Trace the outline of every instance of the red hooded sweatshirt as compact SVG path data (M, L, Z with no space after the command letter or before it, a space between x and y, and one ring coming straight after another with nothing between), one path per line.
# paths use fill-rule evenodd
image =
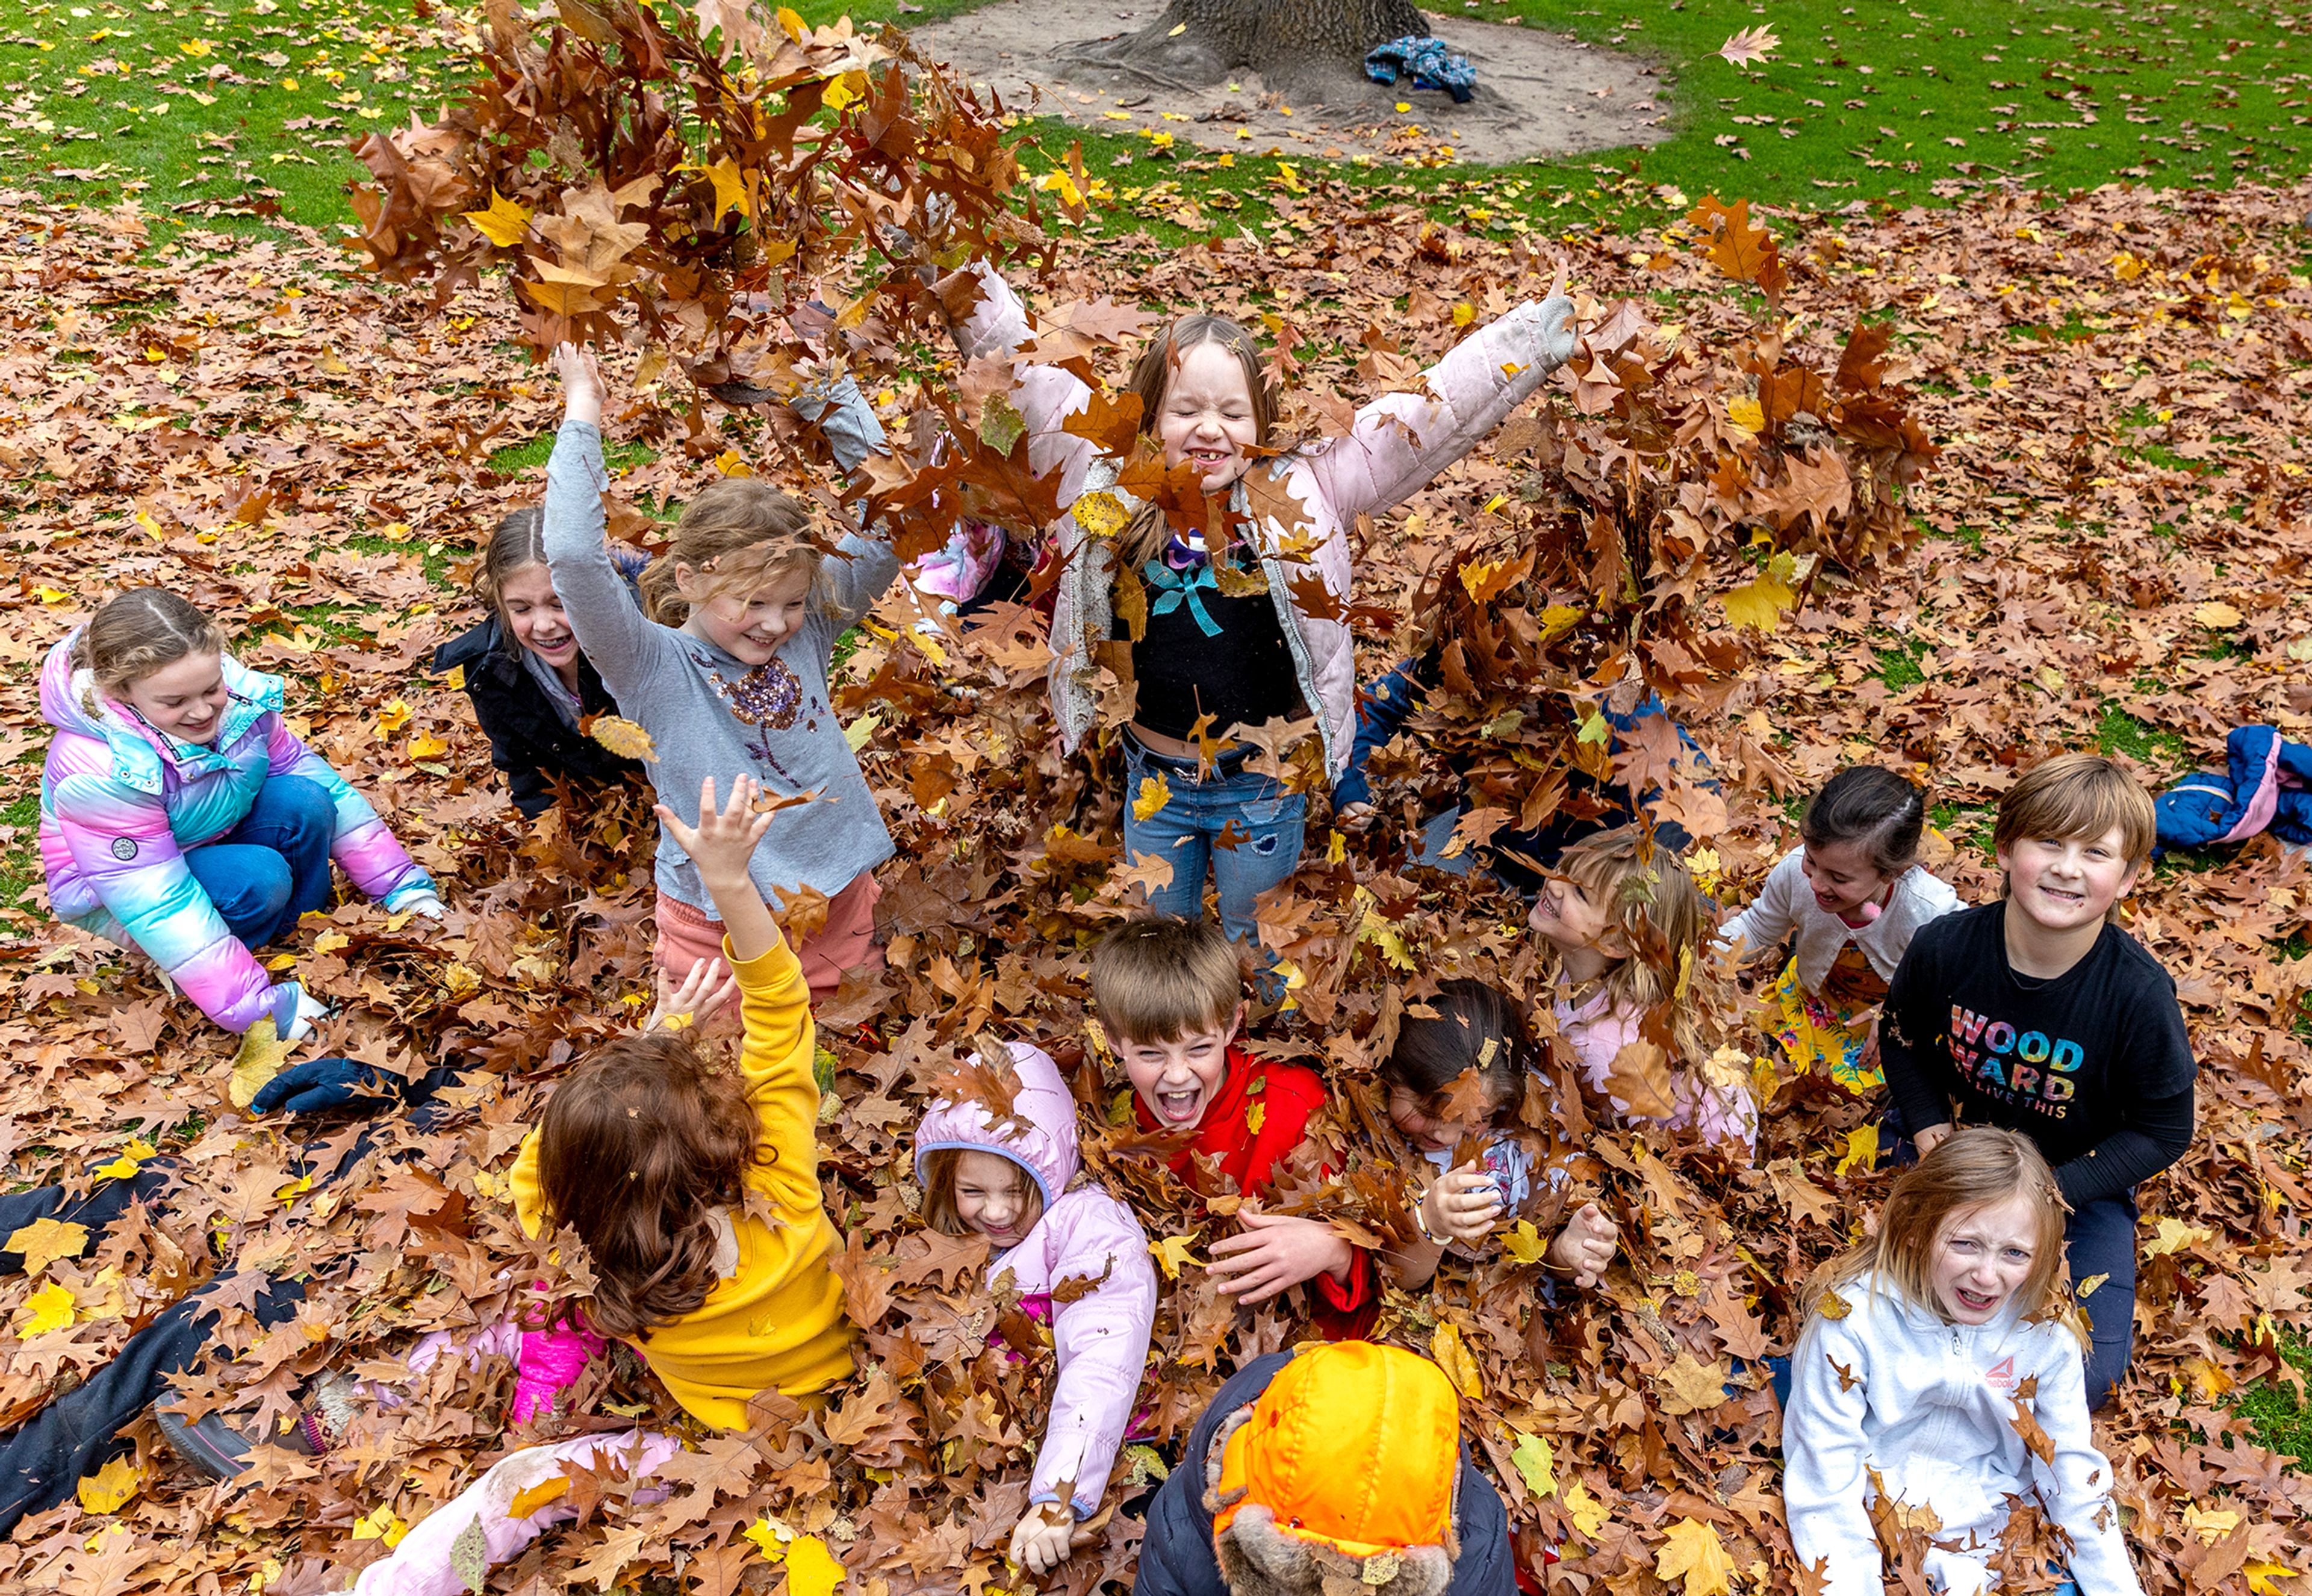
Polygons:
M1304 1067L1257 1058L1233 1044L1227 1050L1225 1073L1192 1138L1169 1162L1169 1170L1194 1186L1197 1181L1196 1155L1213 1159L1242 1196L1257 1197L1269 1192L1275 1165L1302 1141L1309 1122L1323 1107L1327 1093L1320 1078ZM1370 1255L1355 1249L1346 1282L1337 1282L1327 1272L1309 1281L1312 1321L1327 1340L1362 1339L1377 1319L1379 1297ZM1135 1092L1134 1112L1141 1129L1155 1131L1160 1125Z

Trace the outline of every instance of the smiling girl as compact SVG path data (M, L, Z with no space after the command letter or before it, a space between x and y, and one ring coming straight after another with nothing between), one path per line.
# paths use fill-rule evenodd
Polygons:
M991 1289L1016 1293L1020 1312L1048 1333L1056 1360L1047 1431L1031 1475L1029 1503L1010 1539L1010 1557L1023 1568L1043 1575L1070 1556L1076 1524L1098 1513L1130 1419L1148 1352L1157 1290L1145 1233L1130 1208L1097 1185L1081 1168L1076 1104L1049 1056L1028 1044L1012 1043L1006 1059L986 1062L1017 1085L1008 1112L975 1101L941 1101L928 1109L916 1135L915 1161L926 1226L951 1236L985 1236L991 1250L985 1277ZM989 1337L1016 1361L1039 1355L1041 1346L999 1329Z
M1776 1039L1798 1072L1825 1074L1858 1096L1876 1090L1883 1082L1878 1058L1878 1013L1893 976L1918 928L1962 907L1955 892L1917 860L1925 819L1924 793L1903 776L1877 766L1855 766L1838 773L1809 802L1800 824L1802 845L1777 862L1754 903L1721 925L1718 939L1746 961L1770 956L1795 938L1792 958L1765 998Z
M612 786L642 774L641 763L615 754L580 729L591 715L620 713L599 672L581 650L546 561L543 511L532 505L505 515L486 548L472 590L492 615L437 650L433 665L438 672L456 671L490 744L492 762L508 779L511 801L524 816L534 818L555 802L555 783L596 788Z
M1123 819L1126 851L1168 861L1173 873L1149 899L1157 912L1200 916L1208 873L1215 882L1222 925L1239 943L1255 938L1254 900L1292 873L1301 851L1306 797L1247 765L1256 750L1239 732L1313 716L1328 781L1346 769L1358 717L1353 643L1344 610L1353 588L1349 534L1361 516L1383 514L1473 449L1573 353L1578 333L1562 280L1546 299L1527 303L1467 336L1423 377L1425 392L1387 393L1362 408L1345 436L1298 443L1276 435L1278 398L1252 334L1227 318L1196 313L1176 320L1141 355L1127 386L1139 403L1139 434L1169 470L1193 469L1195 486L1219 510L1220 537L1118 487L1120 462L1063 426L1094 397L1085 381L1057 365L1024 370L1016 400L1028 426L1029 468L1061 474L1056 581L1050 685L1063 745L1072 752L1095 727L1102 671L1136 688L1123 737L1129 796ZM943 297L978 300L956 333L966 360L1003 355L1024 344L1031 331L1023 308L994 271L941 285Z
M1808 1285L1809 1319L1796 1355L1783 1421L1787 1524L1800 1565L1821 1567L1823 1596L1878 1596L1899 1583L1886 1565L1873 1520L1899 1502L1926 1525L1923 1574L1946 1596L1972 1596L1994 1582L1992 1566L2014 1498L2034 1503L2071 1539L2069 1575L2083 1596L2137 1596L2141 1590L2122 1535L2110 1462L2094 1445L2082 1375L2083 1337L2061 1269L2066 1207L2045 1158L2027 1137L1986 1127L1953 1134L1896 1181L1875 1237L1827 1266Z
M325 1011L293 980L274 985L254 953L330 902L333 858L360 890L393 911L444 912L433 884L363 797L285 723L283 679L247 670L227 652L216 622L185 598L156 587L119 593L50 651L40 679L43 715L57 730L44 766L39 838L50 902L59 918L145 954L215 1022L238 1032L269 1016L283 1038L302 1038Z
M566 387L566 416L548 465L543 539L554 592L560 594L572 634L615 699L653 739L651 775L661 802L691 825L702 781L750 774L775 796L818 795L772 831L753 857L751 877L766 901L777 903L809 887L828 899L823 928L795 944L815 1000L834 992L845 971L881 966L872 933L877 885L871 872L894 852L890 837L830 701L828 677L836 639L870 609L898 573L889 542L819 524L807 505L753 478L722 478L694 495L671 531L670 548L643 573L639 605L606 541L600 368L593 354L565 345L556 358ZM722 931L695 864L662 827L657 854L657 963L679 977L719 951ZM790 401L800 416L818 420L844 467L854 467L883 436L871 412L847 379L824 404Z

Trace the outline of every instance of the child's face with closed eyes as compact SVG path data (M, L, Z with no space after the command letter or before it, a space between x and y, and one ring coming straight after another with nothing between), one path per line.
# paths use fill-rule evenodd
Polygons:
M1213 494L1232 485L1250 463L1249 450L1258 443L1258 424L1243 363L1230 348L1220 343L1205 341L1178 353L1168 380L1156 425L1168 469L1189 460L1196 466L1204 491Z

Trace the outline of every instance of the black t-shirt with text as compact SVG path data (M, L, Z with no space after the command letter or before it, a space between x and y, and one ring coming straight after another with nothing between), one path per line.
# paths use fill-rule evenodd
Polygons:
M1918 931L1889 987L1880 1029L1881 1055L1891 1094L1907 1128L1917 1130L1951 1118L2009 1128L2032 1136L2054 1168L2065 1197L2073 1205L2120 1195L2181 1157L2192 1137L2195 1065L2172 979L2154 957L2125 932L2107 925L2091 950L2063 975L2043 980L2018 975L2007 960L2003 934L2005 903L1993 903L1940 917Z

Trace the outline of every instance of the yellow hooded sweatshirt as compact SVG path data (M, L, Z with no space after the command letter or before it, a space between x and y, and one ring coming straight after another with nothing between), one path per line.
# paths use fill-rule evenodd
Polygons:
M847 1377L854 1368L843 1288L830 1264L840 1241L824 1209L818 1177L816 1132L820 1097L813 1074L815 1035L806 984L795 954L784 940L752 962L736 960L726 939L722 953L738 978L744 1029L741 1074L759 1116L761 1146L767 1158L747 1175L748 1185L768 1202L772 1221L744 1212L730 1214L738 1259L694 1312L645 1334L637 1349L685 1409L704 1423L728 1430L748 1427L748 1400L771 1387L793 1396L812 1392ZM520 1150L510 1180L519 1222L533 1236L543 1224L536 1129Z

